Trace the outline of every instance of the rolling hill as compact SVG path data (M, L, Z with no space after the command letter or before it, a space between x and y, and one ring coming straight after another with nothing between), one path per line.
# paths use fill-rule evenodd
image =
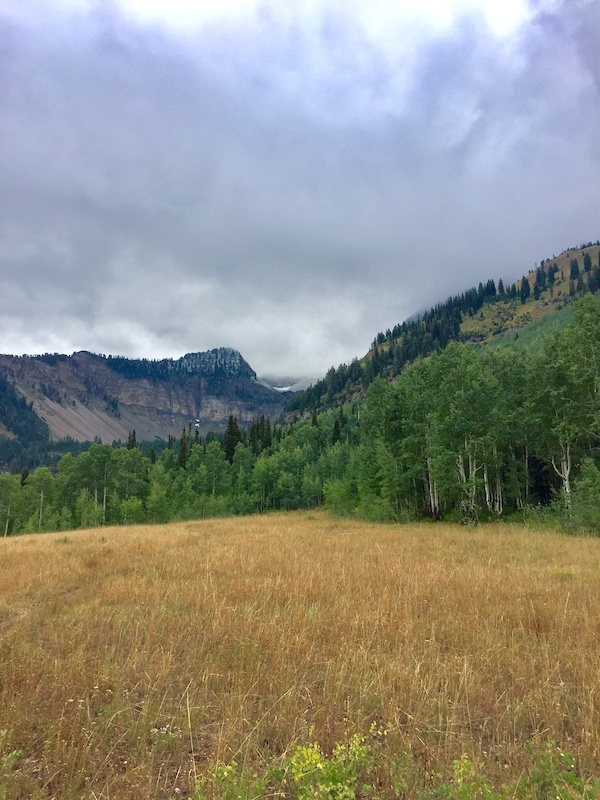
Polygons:
M452 297L421 314L376 335L367 354L362 358L329 370L325 378L291 399L289 409L302 414L332 408L360 398L376 377L391 379L399 375L405 366L418 358L442 350L452 341L470 342L474 344L506 344L521 336L532 326L538 337L554 327L553 321L559 326L566 324L570 304L585 293L600 291L600 242L583 244L566 250L557 257L547 258L511 286L491 279Z

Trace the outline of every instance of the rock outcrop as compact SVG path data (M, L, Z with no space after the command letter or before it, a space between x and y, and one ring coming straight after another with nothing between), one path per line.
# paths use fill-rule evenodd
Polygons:
M84 351L68 355L18 356L0 355L0 372L31 404L36 414L47 423L53 437L58 439L68 437L81 441L100 439L105 442L125 441L131 431L135 429L138 441L179 436L190 424L202 433L223 430L231 413L243 424L263 415L276 418L286 406L287 398L257 379L256 374L237 351L225 347L205 352L189 353L179 359L143 360L97 355Z

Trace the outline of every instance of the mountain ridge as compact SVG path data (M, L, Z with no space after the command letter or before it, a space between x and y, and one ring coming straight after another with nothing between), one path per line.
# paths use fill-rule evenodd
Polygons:
M151 441L180 435L183 428L194 426L203 433L223 430L231 413L243 424L261 415L277 416L285 407L286 397L259 381L254 371L238 351L228 348L216 348L210 351L189 353L178 359L149 360L100 355L85 351L77 351L70 356L62 354L27 356L0 355L0 373L30 405L36 415L48 425L51 438L58 439L69 437L77 441L126 440L130 431L135 430L138 440Z
M360 399L374 378L395 379L406 365L419 358L444 349L450 341L460 341L481 344L499 340L508 334L517 334L531 322L553 313L584 294L600 290L600 240L565 249L560 255L546 258L512 284L505 286L502 281L488 280L438 303L427 311L411 317L375 337L368 352L362 357L329 369L325 377L291 399L288 410L303 414L318 412Z

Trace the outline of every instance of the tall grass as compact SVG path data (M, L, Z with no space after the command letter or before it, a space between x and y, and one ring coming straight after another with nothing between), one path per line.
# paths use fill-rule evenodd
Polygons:
M531 532L504 524L475 531L444 525L386 526L331 519L315 512L78 532L4 539L0 543L0 729L7 729L5 749L23 753L4 781L10 798L168 798L186 795L214 761L262 766L313 736L326 752L355 731L384 730L391 763L405 753L424 782L437 773L448 774L451 762L465 754L482 764L487 776L498 781L522 775L531 765L530 747L553 741L578 755L583 772L600 774L600 540Z

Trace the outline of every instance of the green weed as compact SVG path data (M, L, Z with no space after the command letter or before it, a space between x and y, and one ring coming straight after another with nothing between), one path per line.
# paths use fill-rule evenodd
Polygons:
M405 754L392 757L407 768L407 781L399 774L394 774L391 786L382 785L377 779L377 754L388 760L391 754L375 750L364 735L354 734L348 740L335 746L330 755L325 754L320 745L311 738L306 744L297 745L291 755L281 758L267 766L259 775L256 771L250 774L234 760L229 764L216 764L198 784L192 800L265 800L269 798L284 798L288 800L354 800L366 798L377 800L381 797L417 797L423 800L592 800L600 795L600 780L586 781L578 771L575 756L561 750L551 743L547 744L535 761L529 773L515 784L497 789L481 771L482 765L465 755L453 761L451 778L446 782L438 775L439 784L434 786L415 786L411 758Z

